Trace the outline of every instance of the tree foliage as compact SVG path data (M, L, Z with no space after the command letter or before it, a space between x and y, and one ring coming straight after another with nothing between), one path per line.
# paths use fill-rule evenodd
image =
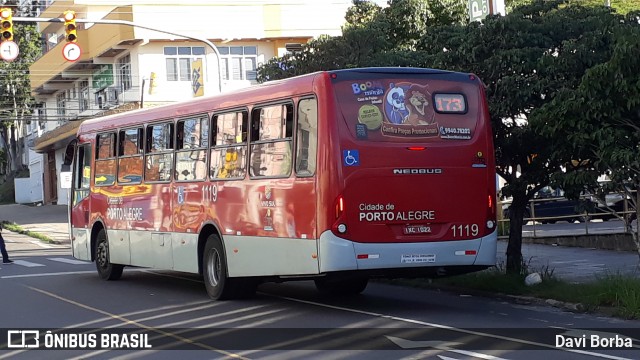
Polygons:
M533 123L539 132L558 141L558 145L554 147L554 156L573 159L585 165L583 171L568 173L559 178L565 188L585 187L604 200L605 194L611 191L619 192L626 195L636 213L636 219L638 214L638 191L640 187L640 94L640 27L638 23L640 12L631 12L625 21L620 23L613 31L615 40L612 44L613 52L608 60L589 69L576 88L566 88L551 102L541 109L540 113L549 116L536 116ZM606 174L610 180L603 188L597 181L600 174ZM633 234L640 256L640 240L637 230Z
M18 143L17 139L21 138L22 125L27 121L33 109L34 99L31 94L29 75L29 67L41 54L41 39L35 25L31 23L14 22L14 40L19 48L19 55L17 59L11 62L0 62L0 135L0 146L5 149L0 155L5 157L0 163L6 166L2 169L10 173L19 170L20 154L21 148ZM17 5L17 1L8 1L4 6L12 8L14 16L28 16L30 8L22 8Z

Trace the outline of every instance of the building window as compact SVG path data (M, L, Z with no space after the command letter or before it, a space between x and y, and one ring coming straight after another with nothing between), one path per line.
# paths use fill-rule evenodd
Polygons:
M35 105L37 116L39 129L44 131L45 127L45 121L47 120L46 109L46 103L43 102Z
M66 119L66 92L64 91L60 91L56 96L56 112L58 119L57 119L59 124L64 123Z
M194 60L202 59L205 54L205 50L204 47L164 47L164 53L166 60L166 65L167 81L191 81L192 77L192 69L191 65Z
M80 83L80 87L79 110L81 112L88 110L89 106L89 82L87 78L86 80L82 80Z
M123 92L132 88L131 63L131 59L129 53L127 55L117 60L117 64L118 68L117 69L118 83L119 83Z
M256 68L257 68L257 46L233 46L231 47L217 47L221 55L221 68L223 80L246 80L255 81L257 76Z

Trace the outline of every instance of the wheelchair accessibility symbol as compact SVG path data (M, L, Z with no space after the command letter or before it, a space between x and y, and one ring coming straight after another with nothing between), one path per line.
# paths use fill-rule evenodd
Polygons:
M347 166L359 166L359 151L357 150L343 150L343 157L344 165Z

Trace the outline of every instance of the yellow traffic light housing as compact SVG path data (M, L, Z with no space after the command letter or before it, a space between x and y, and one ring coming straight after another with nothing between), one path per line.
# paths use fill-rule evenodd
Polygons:
M76 15L74 11L64 11L64 18L65 38L67 42L77 42L77 34Z
M9 8L0 8L0 23L1 37L0 41L13 41L13 27L12 10Z

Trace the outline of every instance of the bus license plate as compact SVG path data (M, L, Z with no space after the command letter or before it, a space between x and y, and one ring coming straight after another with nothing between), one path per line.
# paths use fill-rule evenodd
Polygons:
M407 235L420 234L424 234L431 233L431 228L430 226L420 225L409 225L411 226L406 226L403 231L404 234Z

